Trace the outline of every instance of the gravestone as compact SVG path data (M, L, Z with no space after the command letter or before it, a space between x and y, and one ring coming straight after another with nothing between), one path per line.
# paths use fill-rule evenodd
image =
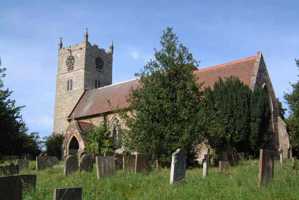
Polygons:
M259 186L263 186L268 184L273 178L274 172L274 151L270 150L261 149L260 151L259 168Z
M208 174L208 170L209 158L208 154L205 154L203 160L202 159L203 173L203 177L206 177Z
M222 160L220 161L219 162L219 172L223 172L228 170L230 166L230 163L228 161L224 161Z
M177 149L172 155L171 167L170 178L170 184L173 184L177 182L181 181L185 178L186 166L186 156L184 151L180 149Z
M97 179L101 179L99 178L104 177L112 176L116 172L115 167L115 161L113 156L97 156L96 159L96 163Z
M81 154L80 161L80 166L79 164L80 171L88 171L88 172L92 171L93 167L93 159L91 154L83 154L82 156Z
M83 199L82 194L82 188L78 187L79 188L58 188L54 190L54 193L53 200L81 200Z
M79 167L78 164L79 166L78 161L78 159L76 155L68 155L65 160L64 167L64 175L67 176L77 171Z
M11 163L7 165L0 166L0 175L4 176L8 176L15 175L19 173L19 166L17 164Z
M19 175L20 180L22 185L23 191L26 191L35 190L36 186L36 175Z
M36 169L39 170L40 170L51 167L59 163L58 159L54 156L48 156L44 154L42 154L36 157Z
M19 177L17 176L7 176L3 177L0 177L0 199L7 200L22 200L22 185Z
M23 170L24 169L28 169L29 167L29 161L26 159L19 159L17 160L17 164L19 167L19 171Z

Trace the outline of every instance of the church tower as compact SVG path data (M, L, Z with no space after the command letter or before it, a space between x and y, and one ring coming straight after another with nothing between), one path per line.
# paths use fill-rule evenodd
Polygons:
M88 33L86 30L83 42L68 47L64 47L61 39L60 38L58 53L58 65L56 79L56 89L54 121L54 125L53 130L54 134L64 134L68 124L67 118L74 107L85 90L95 89L112 83L112 72L113 50L113 43L108 50L100 48L96 45L91 45L88 40Z

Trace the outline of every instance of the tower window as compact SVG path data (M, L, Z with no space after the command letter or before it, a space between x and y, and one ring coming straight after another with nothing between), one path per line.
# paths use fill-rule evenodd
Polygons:
M67 91L71 91L73 87L73 83L72 79L68 79L70 80L67 80Z
M95 88L97 88L101 87L100 80L95 80Z

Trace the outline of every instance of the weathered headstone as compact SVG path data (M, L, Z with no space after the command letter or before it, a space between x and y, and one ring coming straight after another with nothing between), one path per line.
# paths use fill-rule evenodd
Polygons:
M68 155L65 160L64 167L64 175L67 176L77 171L79 167L78 159L76 155Z
M219 172L223 172L228 170L230 166L230 163L228 161L224 161L222 160L220 161L219 162Z
M209 161L209 157L207 153L206 155L205 153L204 158L202 162L203 170L203 177L206 177L208 174L208 169Z
M46 168L51 167L59 163L58 159L54 156L48 156L44 154L41 155L36 157L36 168L37 170L41 170Z
M17 176L7 176L3 177L0 177L0 199L7 200L22 200L22 185L19 177Z
M274 172L274 151L270 150L261 149L260 151L259 168L259 186L263 186L268 184L273 178Z
M92 171L93 167L93 159L91 154L84 154L80 157L80 161L79 165L80 171Z
M19 173L19 166L13 163L10 163L10 164L2 166L0 166L0 175L5 176L15 175Z
M35 190L36 186L36 175L19 175L20 180L22 185L22 187L24 191Z
M54 190L54 193L53 200L81 200L83 199L82 194L82 188L78 187L79 188L58 188Z
M97 179L100 179L102 177L113 176L111 175L115 174L115 161L113 156L97 156L96 159L96 163Z
M184 151L180 149L177 149L172 155L171 169L170 176L170 184L173 184L182 180L185 178L186 166L186 156Z
M29 168L29 161L26 159L19 159L17 160L17 164L19 167L19 171L21 171L21 170Z

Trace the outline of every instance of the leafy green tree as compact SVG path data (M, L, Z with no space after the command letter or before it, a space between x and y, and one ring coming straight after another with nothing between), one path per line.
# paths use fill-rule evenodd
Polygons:
M113 152L113 142L111 136L110 138L110 133L107 129L106 126L101 124L101 125L96 127L92 129L86 133L86 151L90 153L92 153L96 155L106 155Z
M299 156L299 81L298 81L295 83L291 84L292 90L290 93L286 93L285 96L285 98L288 104L289 110L289 116L286 121L287 122L289 137L290 135L290 141L294 155ZM297 59L297 65L299 68L299 63Z
M0 155L18 155L20 156L25 154L29 154L36 155L40 151L39 142L36 134L27 135L27 129L25 124L22 118L21 113L22 106L16 106L16 102L10 97L13 92L8 89L4 88L4 84L3 79L5 76L5 68L0 68Z
M133 91L129 101L133 112L126 118L128 127L127 136L129 138L130 148L139 152L147 154L154 160L169 161L171 153L178 148L182 148L189 152L199 133L199 121L197 118L199 110L199 102L202 95L196 82L193 72L198 63L185 46L181 44L171 28L167 28L163 33L160 43L162 47L159 51L155 50L154 58L147 63L141 73L137 74L139 79L140 87Z
M61 159L63 154L62 150L63 146L62 148L64 137L62 134L55 134L50 136L45 139L45 143L46 151L49 156L55 156L59 159Z
M268 136L270 135L268 128L270 127L269 122L270 117L269 102L267 92L262 89L258 88L253 92L237 78L231 77L224 80L221 79L215 83L213 89L209 88L205 90L204 94L205 98L201 103L204 111L202 112L203 116L201 118L205 120L205 126L204 126L206 137L210 145L216 150L216 154L226 156L233 151L236 151L254 155L259 148L268 143Z

